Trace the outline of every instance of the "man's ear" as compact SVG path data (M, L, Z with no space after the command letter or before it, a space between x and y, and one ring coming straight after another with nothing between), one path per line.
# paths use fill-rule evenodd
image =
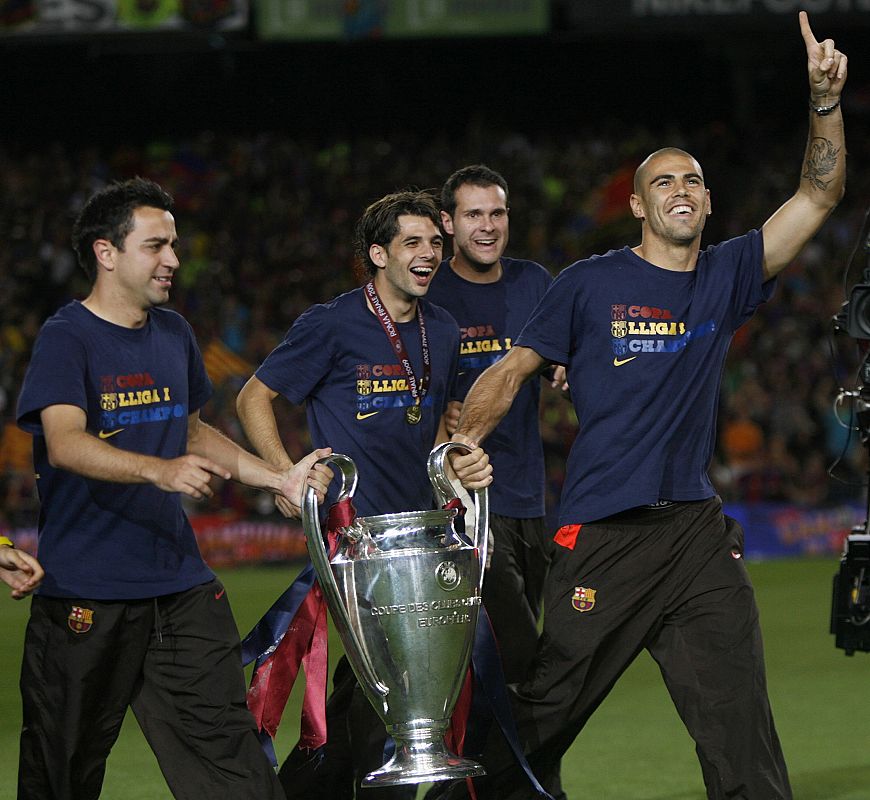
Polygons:
M107 239L96 239L92 245L95 256L99 266L109 270L114 269L114 258L115 246Z
M632 194L629 201L632 213L634 217L641 220L645 219L645 214L642 202L639 196L635 194Z
M443 228L446 234L453 236L454 235L454 231L452 218L447 212L442 210L440 213Z
M383 245L377 244L372 244L369 249L369 256L372 262L379 268L386 268L387 254L386 249Z

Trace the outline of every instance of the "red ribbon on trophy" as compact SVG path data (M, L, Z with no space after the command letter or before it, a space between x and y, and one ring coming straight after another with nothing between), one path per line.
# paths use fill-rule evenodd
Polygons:
M328 671L328 640L326 603L310 562L304 570L245 638L242 643L243 665L257 660L247 696L247 704L254 717L265 748L273 763L277 764L272 743L301 665L305 670L306 684L302 710L300 738L297 747L312 749L320 748L326 741L326 695ZM330 507L327 522L328 547L331 554L336 550L340 530L353 522L356 512L348 497Z

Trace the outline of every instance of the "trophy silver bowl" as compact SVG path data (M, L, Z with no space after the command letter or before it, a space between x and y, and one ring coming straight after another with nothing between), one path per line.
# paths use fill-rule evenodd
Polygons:
M458 509L415 511L358 518L342 529L336 553L330 560L320 527L316 492L309 486L303 500L302 520L311 559L350 664L363 690L395 742L395 753L385 765L363 778L362 786L384 786L458 779L485 774L480 763L450 753L443 740L469 664L481 599L481 589L488 537L488 502L486 489L475 491L476 519L472 537L459 534L454 525ZM428 459L428 472L438 504L443 506L456 497L445 470L445 455L454 448L469 450L464 444L449 442L434 448ZM338 500L353 497L358 478L354 462L346 455L332 454L317 463L334 465L343 480Z

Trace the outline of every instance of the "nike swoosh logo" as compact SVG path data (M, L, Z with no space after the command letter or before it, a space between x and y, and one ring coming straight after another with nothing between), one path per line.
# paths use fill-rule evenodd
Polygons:
M219 592L215 592L214 596L215 600L219 600L225 593L225 588L222 588Z
M373 412L365 413L357 412L356 416L357 420L363 420L370 417L380 412L376 411Z
M108 439L126 429L121 428L111 431L102 431L102 430L98 432L98 437L101 439Z
M626 359L619 359L614 357L613 361L613 365L617 367L621 366L637 358L637 356L633 356Z

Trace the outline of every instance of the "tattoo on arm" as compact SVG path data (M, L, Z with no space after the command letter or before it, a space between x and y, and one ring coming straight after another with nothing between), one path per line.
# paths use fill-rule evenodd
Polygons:
M814 137L809 145L804 165L804 171L801 177L806 179L817 189L825 192L832 180L823 180L823 177L830 175L836 168L839 151L828 138Z

